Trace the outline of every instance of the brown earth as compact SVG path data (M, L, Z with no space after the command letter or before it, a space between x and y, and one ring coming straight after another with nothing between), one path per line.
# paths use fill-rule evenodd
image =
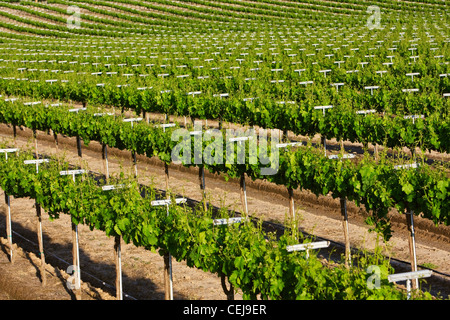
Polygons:
M0 235L4 237L0 245L0 299L73 299L72 293L64 286L68 276L65 271L71 260L72 242L69 217L64 215L50 222L47 215L43 214L44 246L46 252L48 279L49 283L46 288L41 288L36 244L31 244L15 233L12 240L23 250L17 249L16 260L13 265L9 262L5 242L5 205L0 213ZM115 299L115 270L113 251L113 240L99 231L91 231L85 226L79 226L81 270L83 285L83 299ZM136 299L164 299L163 268L163 259L159 254L124 244L122 250L123 287L125 293ZM301 217L300 230L343 244L344 240L338 201L328 197L317 197L308 192L296 190L294 194L297 215ZM416 217L415 221L417 258L419 266L425 263L432 264L434 270L450 275L450 227L435 226L430 221ZM221 288L220 279L215 275L188 267L185 263L173 261L174 299L227 299ZM288 213L287 190L264 181L247 181L247 191L249 214L276 223L283 223ZM241 206L238 181L231 180L227 182L222 177L206 173L206 186L208 200L214 205L240 211ZM75 138L66 138L59 136L59 154L63 153L71 164L85 164L93 171L104 172L100 144L94 142L82 147L83 153L81 162L77 154ZM27 199L11 199L13 230L33 242L37 242L34 201ZM198 184L198 171L193 168L187 168L171 165L169 184L172 190L194 200L201 200L201 194ZM368 232L368 226L364 224L364 211L349 202L350 239L352 247L373 250L377 235ZM386 255L400 260L409 261L409 250L404 216L392 211L394 235L388 244L382 244ZM159 160L138 156L138 177L140 183L151 184L158 189L165 189L164 167ZM123 169L132 174L131 152L108 149L109 170L116 173ZM440 292L445 297L450 294L450 278L443 276L433 276L424 287L432 284L433 293ZM38 153L52 154L56 152L53 136L39 131L38 136ZM16 146L23 148L34 146L30 129L17 130ZM0 124L0 136L2 141L9 141L12 146L12 128ZM399 270L409 271L407 265L398 262ZM236 299L242 298L238 291Z

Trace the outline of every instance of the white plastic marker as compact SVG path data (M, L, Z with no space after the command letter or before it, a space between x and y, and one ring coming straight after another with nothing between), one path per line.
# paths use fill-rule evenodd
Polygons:
M39 171L39 164L42 163L48 163L49 161L49 159L38 159L36 160L24 160L24 164L35 164L36 166L36 173L40 172Z
M172 203L171 199L164 199L160 200L155 200L151 201L151 205L154 206L161 206L166 205L167 207L167 211L169 214L169 208L168 206ZM176 204L182 204L186 203L187 199L185 198L176 198L175 201Z
M76 280L74 289L76 290L76 295L77 299L81 299L81 289L80 291L81 284L80 261L79 248L78 225L72 222L71 223L73 243L73 252L72 250L73 257L74 275ZM73 184L75 181L75 175L84 174L86 170L79 169L77 170L60 171L60 175L72 175Z
M38 237L39 249L39 253L41 257L41 264L40 268L42 284L44 287L46 284L45 260L45 256L43 246L42 220L41 215L41 209L40 205L36 202L35 203L37 217ZM26 160L25 159L24 164L35 164L36 166L36 173L40 172L39 171L39 164L44 163L48 163L50 159L37 159L35 160Z
M417 163L411 163L413 164L398 165L394 166L394 169L398 169L413 168L417 168L421 165Z
M379 89L379 86L365 86L364 89L369 90L371 90L371 95L373 95L373 90L375 89Z
M420 90L417 88L414 88L410 89L402 89L402 92L408 93L413 92L417 92Z
M421 74L417 72L414 73L406 73L406 76L411 76L412 81L414 81L414 76L417 76Z
M335 86L336 88L337 93L339 90L338 91L339 86L343 86L345 84L343 83L332 83L331 86Z
M286 246L286 250L289 252L298 251L306 251L306 257L308 260L309 256L309 250L313 249L317 249L329 247L330 243L329 241L317 241L319 242L315 242L300 244Z
M325 110L328 109L333 108L333 105L328 105L324 106L316 106L313 108L317 110L321 110L323 111L323 115L325 118ZM325 157L327 153L326 146L326 138L324 135L323 139L324 147Z
M290 146L301 146L302 144L302 142L292 142L290 143L284 143L276 144L276 147L279 148Z
M409 272L396 274L388 275L388 281L390 282L394 282L405 281L406 279L407 285L407 299L409 300L411 297L411 280L415 280L417 282L419 278L421 278L430 277L432 274L432 270L421 270L419 271Z
M308 81L302 81L298 83L306 86L309 84L313 84L314 82L310 80Z
M165 132L165 128L171 127L175 127L177 125L174 123L167 123L163 124L155 125L155 127L161 127L163 128L163 132Z
M363 114L365 115L370 113L374 113L378 112L374 109L369 109L371 110L362 110L356 111L356 114Z
M415 239L414 220L413 218L414 214L413 210L407 211L406 209L405 215L406 217L407 227L410 232L409 241L410 254L411 266L412 272L418 271L417 270L417 263L415 243ZM414 168L416 168L420 165L417 163L410 163L412 164L398 165L394 166L395 171L396 170ZM418 288L418 280L416 279L413 284L414 288Z
M215 219L213 220L213 224L216 225L225 225L237 223L240 223L248 220L248 218L246 217L231 217L233 218Z
M10 196L5 193L5 201L7 205L7 225L6 223L7 231L7 237L9 242L10 256L10 262L13 263L13 253L12 232L11 213L10 200ZM8 153L18 152L20 150L16 148L11 148L13 149L0 149L0 153L5 153L5 158L7 162L8 159Z
M169 253L166 255L164 255L165 271L164 275L165 279L165 296L166 300L173 300L173 286L172 267L172 263L171 254ZM161 206L165 205L167 209L167 215L169 215L169 206L172 202L172 200L170 199L165 199L163 200L155 200L151 202L152 207L153 206ZM175 201L176 204L181 204L186 203L187 199L185 198L176 198ZM168 280L167 277L166 269L168 269L169 274L168 275Z
M424 117L424 115L408 115L403 117L405 118L403 119L412 119L412 123L414 124L415 123L415 119L419 119L419 118L423 119Z
M295 69L294 72L298 72L299 76L301 76L301 73L307 70L305 69Z
M353 154L343 154L342 157L342 159L350 159L355 158L355 155ZM327 158L332 159L340 159L339 155L331 155Z
M319 70L319 72L324 74L325 78L326 77L327 73L333 71L330 69L326 69L324 70Z

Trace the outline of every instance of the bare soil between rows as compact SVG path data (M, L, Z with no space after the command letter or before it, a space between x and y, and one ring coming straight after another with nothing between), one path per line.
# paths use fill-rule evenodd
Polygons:
M69 217L64 215L53 221L48 220L48 215L43 214L44 248L46 253L48 285L41 287L39 269L34 201L30 199L11 199L12 216L13 242L18 247L14 263L9 262L5 227L6 212L3 200L0 212L0 265L0 299L36 299L61 300L74 298L66 283L69 276L66 272L72 258L72 242ZM115 269L113 251L113 240L98 230L91 231L87 226L80 226L80 253L83 299L115 299ZM122 254L124 299L164 300L163 258L157 253L124 244ZM317 197L308 191L296 190L294 194L297 215L301 217L300 227L302 231L340 243L344 242L341 220L339 200L328 196ZM450 227L434 225L431 221L415 217L417 261L419 266L425 263L432 263L434 270L450 275ZM218 276L188 266L183 262L173 261L174 299L222 300L226 299ZM288 214L288 194L285 187L262 181L246 180L249 214L269 222L283 223ZM76 139L58 136L59 147L57 152L52 135L38 131L38 152L44 154L64 154L68 162L89 167L92 171L104 173L100 144L95 142L82 146L82 159L77 156ZM241 212L239 182L232 179L227 181L221 176L206 172L206 188L210 204ZM353 248L373 250L377 235L368 232L368 227L364 222L366 211L348 202L350 241ZM200 200L202 195L198 183L198 169L171 165L169 183L171 190L194 200ZM386 255L400 260L409 261L409 250L405 217L392 209L393 238L386 244L382 244ZM156 188L165 189L164 167L158 159L138 156L138 178L140 183L152 185ZM123 170L133 175L131 152L108 148L109 171L115 174ZM447 277L434 276L424 286L432 285L432 291L446 297L450 294L450 282ZM32 131L17 129L16 147L33 149ZM13 129L3 123L0 127L1 141L7 141L13 146ZM409 268L399 263L399 270ZM242 299L238 291L235 299Z

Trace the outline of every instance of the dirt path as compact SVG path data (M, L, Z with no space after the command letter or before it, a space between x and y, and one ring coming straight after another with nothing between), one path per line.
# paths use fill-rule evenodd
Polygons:
M137 299L164 299L163 272L163 259L159 254L129 245L125 245L122 253L124 278L123 282L124 292ZM115 295L114 290L88 275L92 274L109 284L114 285L115 275L112 240L99 231L91 231L85 226L80 226L81 274L84 281ZM301 230L338 242L343 243L343 233L340 219L339 202L329 197L317 197L307 192L296 191L294 195L297 214L301 216ZM416 222L417 259L419 264L432 263L436 270L450 274L450 227L436 227L429 221L417 217ZM176 299L226 299L218 277L174 261L174 294ZM247 181L248 206L250 215L260 217L266 220L282 223L288 213L287 191L283 188L261 181ZM71 248L70 221L66 215L54 221L50 221L44 215L44 238L46 250L67 261L71 261ZM239 211L241 206L238 181L227 181L215 175L206 174L206 188L209 201L215 205ZM185 196L197 200L201 200L201 193L197 181L197 170L183 167L171 166L169 184L172 190ZM33 201L25 199L12 199L11 204L14 230L32 240L36 239ZM376 236L372 233L368 233L368 227L363 223L364 218L359 209L349 203L349 226L351 245L356 248L373 249ZM404 217L396 214L393 220L394 236L385 248L387 254L395 258L409 261L409 252ZM151 184L156 188L165 189L164 169L160 160L138 157L138 174L140 183ZM82 146L83 154L82 160L92 171L104 172L101 156L101 145L92 141L89 146ZM108 149L109 167L110 172L119 172L122 168L132 174L131 152ZM68 161L73 164L80 163L76 150L75 138L64 138L59 136L59 152L64 153ZM40 153L52 154L56 152L53 136L38 132L38 147ZM24 131L18 130L17 147L32 147L31 131L26 128ZM0 140L12 142L12 128L0 124ZM21 247L37 252L35 247L15 236L13 241ZM0 235L5 235L5 209L0 213ZM67 269L67 265L54 257L50 264L63 270ZM450 294L450 284L447 283L438 288L444 295ZM0 255L4 258L6 249ZM238 293L236 299L242 298Z

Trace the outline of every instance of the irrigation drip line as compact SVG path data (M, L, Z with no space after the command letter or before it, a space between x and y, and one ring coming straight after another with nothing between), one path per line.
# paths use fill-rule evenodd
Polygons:
M271 228L280 231L285 232L283 231L289 228L281 224L266 221L262 221L263 226L267 229ZM317 239L322 240L328 241L336 247L344 248L345 246L339 242L325 238L311 235L303 231L301 231L304 235L313 237ZM91 277L106 286L113 289L116 287L108 284L102 280L87 272L82 273ZM450 278L450 274L431 269L421 265L417 265L419 267L430 270L439 275ZM91 170L87 170L86 172L96 178L102 178L106 175ZM196 203L197 204L201 202L187 197L185 197L189 205L190 203L192 208L194 208ZM411 263L406 261L401 260L396 258L391 258L389 259L399 263L407 265L411 265ZM52 253L49 252L49 254L68 265L72 265L70 263ZM23 239L37 246L37 244L14 231L12 232L17 235ZM165 195L166 190L160 189L154 189L163 195ZM255 222L261 219L249 216L250 220ZM216 211L221 209L210 204L209 205L212 209ZM237 216L241 216L240 212L231 210L227 210L230 212L234 212ZM124 296L133 299L138 300L128 294L124 293ZM69 164L70 168L80 168L75 165ZM138 183L139 187L147 187L146 185ZM43 154L38 154L39 157L46 156ZM356 250L353 247L352 251ZM140 194L143 196L145 194Z
M318 240L328 241L336 247L345 248L345 245L339 242L326 238L312 235L304 231L301 231L303 235L308 237L312 237ZM263 220L262 223L267 229L269 228L278 230L283 232L285 230L290 228L280 224ZM187 204L191 204L192 209L193 208L202 201L195 200L185 196L182 196L187 199ZM422 265L417 266L426 269L431 270L435 273L439 274L446 277L450 278L450 274L449 274L432 269ZM391 257L389 259L397 262L402 264L411 265L411 263L400 259ZM96 177L104 177L104 174L89 170L88 173ZM250 220L255 222L260 220L260 218L254 217L247 215ZM239 211L229 210L229 212L233 212L237 217L242 215ZM165 195L166 190L162 189L153 189L159 192L163 195ZM208 204L212 209L217 211L221 208ZM137 184L141 187L147 187L145 184ZM352 248L352 251L356 253L355 248ZM176 196L181 196L180 194ZM332 248L332 246L329 247Z

